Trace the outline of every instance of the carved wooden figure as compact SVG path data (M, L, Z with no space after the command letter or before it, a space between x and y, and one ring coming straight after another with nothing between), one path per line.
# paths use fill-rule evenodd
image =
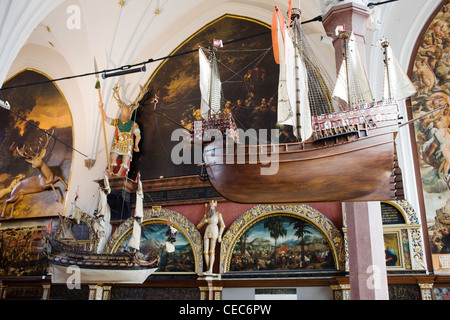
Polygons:
M222 239L222 235L225 227L224 221L220 212L216 211L217 201L212 200L210 204L210 209L205 215L202 220L197 226L198 229L202 228L204 224L208 224L205 231L204 238L204 254L207 270L206 274L212 274L215 257L215 248L217 240L220 243ZM219 230L218 224L220 224L220 228ZM207 205L205 204L205 210Z

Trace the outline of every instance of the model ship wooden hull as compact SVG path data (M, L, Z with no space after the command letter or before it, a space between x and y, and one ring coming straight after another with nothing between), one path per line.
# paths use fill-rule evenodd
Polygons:
M226 153L219 154L214 144L207 146L204 151L204 159L209 180L218 193L228 200L239 203L296 203L342 201L381 201L392 200L395 196L395 191L392 184L393 178L393 167L395 150L394 141L398 128L397 121L393 120L377 124L375 128L370 128L358 125L355 131L311 141L267 146L258 146L259 152L265 148L267 152L278 152L278 159L269 164L279 168L274 174L262 175L261 169L270 166L262 164L258 157L257 163L249 163L251 156L251 147L246 147L245 155L246 163L239 163L236 155L233 162ZM234 146L235 155L239 153L238 146Z
M81 251L66 247L57 243L56 241L51 241L52 247L49 257L50 265L52 276L52 283L72 283L74 279L74 273L79 271L79 282L84 284L95 283L116 283L139 284L143 283L148 277L158 269L156 263L152 264L146 262L138 261L134 254L98 254L86 251Z

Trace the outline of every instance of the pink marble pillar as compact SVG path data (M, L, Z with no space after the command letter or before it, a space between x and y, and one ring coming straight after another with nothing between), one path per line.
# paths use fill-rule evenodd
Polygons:
M349 262L350 294L352 300L389 300L388 291L384 246L381 212L380 202L356 202L354 203L345 203L344 208L346 216Z
M385 262L384 244L380 202L356 202L342 204L346 215L350 281L350 294L352 300L384 300L389 299L388 292L386 267ZM338 25L345 25L345 30L353 30L364 63L366 63L365 52L365 42L364 37L367 31L367 24L369 16L368 8L360 4L352 3L346 3L331 8L324 16L322 22L328 36L333 37L334 41L336 65L338 71L343 57L343 43L335 34L335 30Z

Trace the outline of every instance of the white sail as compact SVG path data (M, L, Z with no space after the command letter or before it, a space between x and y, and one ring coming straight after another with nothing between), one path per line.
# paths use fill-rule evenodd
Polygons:
M111 234L112 229L112 225L110 224L111 214L110 208L107 199L107 194L109 194L111 190L109 184L109 178L105 174L104 179L105 190L99 189L99 196L98 211L97 216L101 218L100 224L103 229L102 235L99 241L97 249L98 254L102 253Z
M204 50L200 47L199 52L200 78L201 104L200 108L203 119L208 119L210 115L219 113L221 105L221 82L219 76L217 64L213 61L210 61L205 54Z
M277 120L279 124L284 124L293 125L290 123L285 123L294 116L291 109L289 101L289 96L287 82L287 70L285 60L285 45L283 35L284 31L284 23L282 27L282 25L278 15L276 15L277 35L278 41L277 41L279 49L279 78L278 93L277 116Z
M400 100L405 99L415 94L417 90L412 83L404 71L397 59L394 55L391 47L387 43L387 47L385 47L385 60L384 73L383 96L383 100L393 99Z
M144 215L143 208L143 201L144 195L143 191L142 182L139 178L138 180L138 187L136 191L136 200L135 215L134 213L135 218L139 218L142 219Z
M347 74L347 68L345 59L343 59L340 67L336 81L336 84L333 92L332 97L336 97L341 99L347 103L349 103L348 99L348 95Z
M347 44L345 48L346 53L340 68L337 79L335 88L333 93L333 97L338 97L347 102L351 110L359 104L372 102L373 98L363 62L359 53L353 32L352 32L346 42Z
M61 215L59 215L60 220L61 234L61 239L66 240L68 240L77 241L77 240L71 229L66 223Z
M308 93L307 72L297 47L295 47L290 34L287 28L283 28L277 16L278 39L279 49L279 54L280 70L278 94L278 124L293 126L295 136L300 137L304 140L308 139L312 135L311 112L309 102ZM282 32L284 32L284 42L283 36Z
M134 218L133 225L133 231L130 239L128 243L128 246L134 249L138 250L140 249L141 231L141 226L137 220L135 219Z

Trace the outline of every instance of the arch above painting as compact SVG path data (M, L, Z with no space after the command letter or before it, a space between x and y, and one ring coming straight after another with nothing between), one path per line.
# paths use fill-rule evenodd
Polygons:
M149 234L147 235L148 241L153 240L148 235L151 235L152 231L158 231L158 226L166 226L170 220L172 226L180 232L175 247L184 247L183 251L188 251L189 259L183 259L188 261L192 256L192 262L189 262L189 266L181 268L174 267L163 270L159 270L155 273L167 272L186 273L201 273L203 268L202 238L197 228L184 216L180 213L159 207L155 207L148 210L144 210L144 216L141 225L150 227ZM134 218L132 217L125 221L113 232L106 245L105 252L112 253L120 251L122 247L126 245L127 241L133 230L133 224ZM178 244L179 240L183 243ZM175 252L180 251L176 249ZM160 261L160 266L162 265Z
M274 271L285 270L298 271L304 269L308 269L308 271L313 271L315 266L321 265L326 266L322 269L340 271L344 270L345 262L345 247L343 235L328 218L315 209L307 205L257 205L240 216L229 228L223 237L221 248L220 273L226 273L233 270L232 261L239 240L253 228L267 219L278 218L278 223L289 227L285 232L280 232L286 239L282 245L269 249L274 251L272 259L283 259L283 255L297 255L296 262L287 264L285 261L281 262L284 265ZM308 256L313 252L320 252L321 257L313 264ZM257 257L252 261L255 265L255 269L250 271L262 271L260 263L261 259ZM287 238L295 236L299 239L296 244L292 244L295 240ZM269 246L268 239L255 239L260 242L265 242ZM304 234L310 234L308 242L304 240ZM270 229L269 222L264 223L264 228ZM272 237L272 232L268 230L267 233ZM305 250L305 247L309 247L308 254ZM304 230L309 227L309 231ZM256 265L256 260L258 260L258 265ZM248 252L244 253L249 256ZM311 262L306 264L305 261ZM243 250L241 246L239 250Z
M387 269L408 269L426 271L426 260L424 252L422 231L422 227L416 212L410 203L405 200L398 200L396 201L390 201L382 202L382 215L385 249L386 255L390 249L395 250L398 257L397 263L394 265L387 264ZM391 218L395 215L391 211L397 212L403 219L403 223L400 219Z

